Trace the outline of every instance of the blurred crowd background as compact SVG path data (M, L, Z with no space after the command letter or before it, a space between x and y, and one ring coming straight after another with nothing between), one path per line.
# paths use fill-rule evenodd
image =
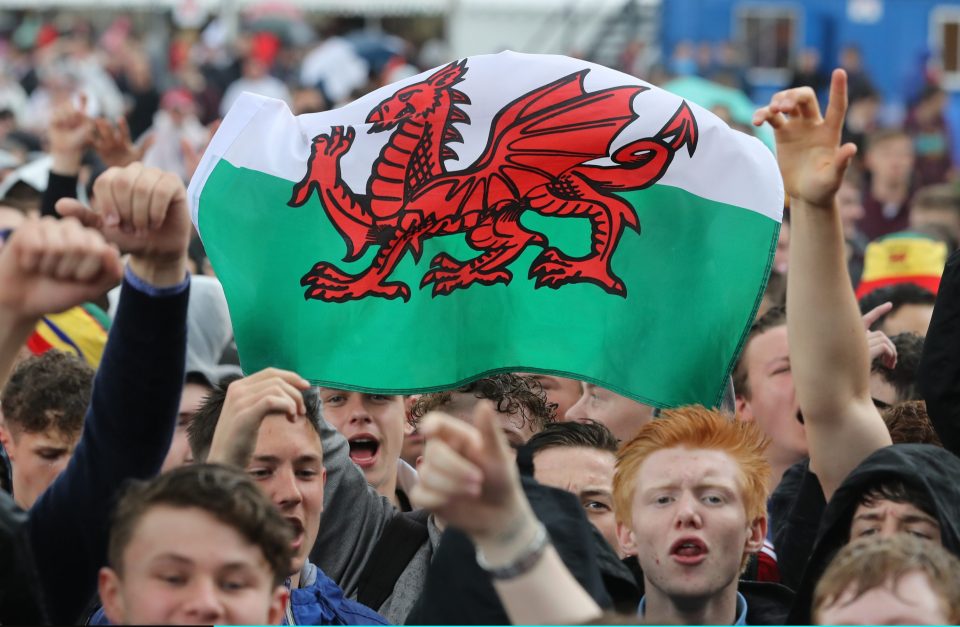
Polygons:
M244 90L284 99L297 115L332 109L376 88L456 58L505 50L565 54L593 61L637 76L704 105L744 132L755 133L749 123L755 105L787 86L810 85L824 98L830 69L844 66L850 77L850 107L845 134L860 147L857 169L851 174L845 223L854 280L859 278L868 241L913 226L954 248L960 236L960 205L954 185L960 136L960 5L932 0L816 0L794 1L700 0L204 0L135 0L114 5L82 0L22 0L0 13L0 194L5 204L32 210L47 183L50 115L66 100L83 98L88 116L102 118L101 137L112 127L119 157L134 156L188 178L218 121ZM101 150L88 152L78 190L112 159ZM910 218L917 195L935 208L915 225ZM780 255L777 270L784 272L785 255Z

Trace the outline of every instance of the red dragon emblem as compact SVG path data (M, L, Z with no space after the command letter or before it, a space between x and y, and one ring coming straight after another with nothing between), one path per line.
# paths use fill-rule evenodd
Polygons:
M426 239L465 232L467 243L481 254L464 262L442 252L434 257L419 287L431 285L434 298L476 284L510 283L512 274L508 267L530 244L544 247L528 271L536 287L558 288L571 282L592 282L612 294L626 297L626 285L611 271L611 260L625 227L641 231L634 208L614 193L647 188L661 178L682 146L693 156L698 140L697 122L685 101L655 137L636 140L611 153L612 140L637 117L632 103L647 87L620 86L587 93L583 85L588 68L535 89L506 105L494 118L485 151L470 167L450 172L444 162L457 156L449 144L463 141L455 125L471 123L461 106L471 104L466 94L455 88L467 72L466 59L442 67L425 80L402 88L371 111L366 120L372 133L394 130L375 162L365 195L354 193L341 178L340 160L357 136L354 127L338 127L314 137L305 177L294 186L289 206L302 207L316 189L327 215L346 243L348 262L358 260L372 244L380 247L368 269L352 275L322 260L300 279L307 299L341 302L373 296L408 301L412 292L404 282L387 280L408 249L418 262ZM584 257L571 257L549 244L545 236L522 227L519 216L527 210L550 216L588 217L591 225L591 250ZM613 160L614 166L587 165L602 156Z

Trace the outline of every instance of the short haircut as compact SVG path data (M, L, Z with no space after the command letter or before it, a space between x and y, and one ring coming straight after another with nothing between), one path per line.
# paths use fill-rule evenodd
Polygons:
M231 375L222 379L218 384L213 386L198 410L194 415L187 429L188 442L194 459L198 461L205 461L209 453L213 438L223 407L229 385L243 377ZM303 393L303 397L306 408L306 417L319 435L321 430L319 419L319 398L315 389L311 388Z
M861 493L858 505L870 507L883 499L897 503L912 505L939 522L939 518L935 504L930 494L923 490L905 482L901 478L881 476L866 486Z
M531 437L526 446L534 456L539 452L547 449L563 447L572 447L591 448L616 454L619 446L617 439L606 426L598 422L591 420L584 422L557 422L549 424L541 431Z
M236 530L243 538L260 548L273 573L273 586L279 586L290 575L293 553L292 546L293 530L279 511L248 476L240 469L214 464L194 464L177 468L150 480L132 483L120 499L113 515L108 548L108 564L119 576L123 575L123 554L141 520L153 507L164 506L186 509L197 509L207 513L220 522Z
M897 350L897 361L894 367L890 368L883 363L882 357L876 358L871 367L871 372L878 373L884 380L895 388L897 402L916 400L922 400L922 396L917 388L917 373L924 343L924 337L911 333L901 333L890 338Z
M929 444L942 447L942 443L931 422L927 413L925 401L915 400L899 403L883 411L883 419L889 431L894 444L913 443Z
M901 129L897 128L882 128L871 133L866 137L865 144L865 151L869 152L878 146L885 143L896 140L905 140L912 145L912 141L909 135Z
M644 461L655 452L671 448L702 449L722 451L734 459L740 470L740 485L742 489L746 516L751 521L766 516L766 503L769 493L767 485L771 470L764 454L768 441L756 423L732 419L715 410L694 405L664 411L659 419L644 425L635 437L621 447L618 456L613 486L614 508L618 521L632 527L632 503L637 484L637 474Z
M949 624L957 624L960 619L960 559L938 544L902 532L886 538L868 537L849 543L835 556L819 580L815 589L812 611L814 623L820 624L819 615L822 610L832 605L849 592L853 593L850 603L873 589L891 584L895 595L899 596L897 586L901 578L910 573L919 572L925 575L931 588L940 600Z
M418 399L411 412L412 417L416 422L431 411L442 410L451 401L451 392L471 394L477 398L492 401L499 412L519 416L524 424L531 423L535 432L539 432L548 424L554 421L557 405L548 401L539 381L533 377L502 373L478 379L449 391L424 394Z
M17 366L3 390L1 400L5 422L15 437L17 432L38 433L53 430L70 437L78 437L82 429L84 417L90 402L94 376L94 371L86 362L72 354L55 350L51 350L39 355L29 357Z
M905 305L933 305L936 299L936 295L914 283L904 282L875 289L860 298L859 303L860 309L863 314L888 301L894 305L891 311L877 319L871 330L880 329L887 317L893 314Z
M743 347L732 375L735 394L750 399L750 392L747 369L745 358L750 342L757 336L771 329L786 325L786 311L785 306L772 307L755 321L751 326L744 342Z

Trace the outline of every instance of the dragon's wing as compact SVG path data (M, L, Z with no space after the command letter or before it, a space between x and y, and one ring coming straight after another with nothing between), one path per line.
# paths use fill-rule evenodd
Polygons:
M489 207L503 200L519 200L531 189L557 177L573 166L609 155L609 147L615 136L637 116L631 108L634 97L648 88L640 86L620 86L588 93L584 91L583 80L589 70L582 70L539 88L517 99L505 107L493 120L486 150L473 167L449 175L469 176L480 184L477 189L485 189L484 205Z

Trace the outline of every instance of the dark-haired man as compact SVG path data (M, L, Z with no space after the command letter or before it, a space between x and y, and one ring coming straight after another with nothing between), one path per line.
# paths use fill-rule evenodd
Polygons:
M565 422L549 424L527 442L527 448L531 451L534 467L534 478L542 484L571 492L579 499L588 519L617 553L623 557L616 531L616 520L613 508L613 480L618 442L608 428L598 422Z
M876 320L871 328L885 332L889 336L909 332L924 337L929 326L936 298L933 293L913 283L904 282L874 290L860 298L860 311L866 313L885 302L893 303L890 311Z
M0 402L0 440L10 460L14 498L20 507L28 509L65 468L79 439L90 398L94 372L88 365L76 356L61 351L49 351L41 355L31 357L19 364L4 388Z
M371 609L345 598L340 588L308 559L319 532L324 503L324 485L326 477L317 395L309 389L308 383L294 373L273 369L266 369L250 376L229 381L226 388L218 385L207 397L188 428L188 438L195 459L243 468L280 512L294 532L291 544L293 559L285 574L290 590L291 600L284 624L386 624L385 620Z
M99 574L99 591L106 615L113 624L279 624L290 592L283 586L292 556L290 526L243 472L228 467L200 464L178 468L130 488L118 503L110 533L108 564Z

